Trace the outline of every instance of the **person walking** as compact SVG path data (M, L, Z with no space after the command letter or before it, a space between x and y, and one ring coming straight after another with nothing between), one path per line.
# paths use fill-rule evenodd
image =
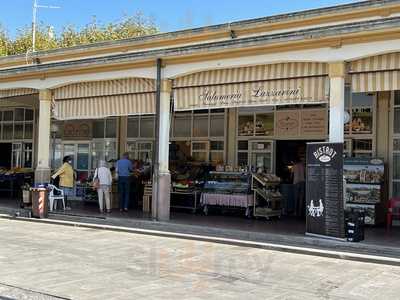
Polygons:
M67 204L67 198L73 196L74 178L74 171L72 167L72 158L69 156L65 156L63 159L63 165L57 170L55 174L51 175L53 180L59 177L59 186L61 190L63 190L64 195L65 199L65 203Z
M106 163L104 160L100 160L99 163L98 168L96 168L93 179L93 184L95 185L97 181L97 187L96 185L98 195L99 207L101 213L105 212L104 211L104 207L106 208L106 212L109 213L111 212L111 207L110 194L112 182L112 177L110 169L106 167Z
M116 170L118 178L118 189L119 197L120 211L128 211L130 194L130 176L133 171L133 165L129 158L129 153L124 153L122 159L118 160L116 166Z

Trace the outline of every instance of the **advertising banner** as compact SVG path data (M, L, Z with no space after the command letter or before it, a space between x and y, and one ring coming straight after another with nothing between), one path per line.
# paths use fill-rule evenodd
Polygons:
M345 238L344 213L343 188L343 143L307 143L307 150L306 202L306 228L307 234L326 236L337 238Z

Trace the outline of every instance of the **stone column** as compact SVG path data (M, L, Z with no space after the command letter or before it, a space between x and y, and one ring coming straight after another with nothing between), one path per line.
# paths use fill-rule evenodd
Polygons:
M330 111L329 116L329 141L331 142L344 143L344 99L346 67L344 62L329 63L330 90L330 96L329 107Z
M170 218L170 206L171 178L169 170L169 151L170 129L170 117L171 119L170 109L172 85L170 80L161 80L160 101L160 111L159 116L155 116L159 119L158 138L159 136L158 145L158 165L154 166L158 169L155 172L155 186L156 192L155 194L156 198L153 202L153 217L159 221L168 221Z
M51 116L51 103L52 97L51 90L44 89L39 91L39 120L38 124L37 147L38 153L37 164L35 172L35 183L48 183L50 179L51 172L49 162L50 164L50 138L51 134L50 130Z

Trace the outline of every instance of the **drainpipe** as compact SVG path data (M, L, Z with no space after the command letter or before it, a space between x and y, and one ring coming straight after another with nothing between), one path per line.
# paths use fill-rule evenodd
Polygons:
M153 162L154 160L153 169L153 183L152 204L152 218L156 220L158 219L158 212L159 178L159 140L160 118L160 112L161 90L161 77L162 59L158 58L156 62L157 73L156 78L156 105L155 128L155 143L153 151Z

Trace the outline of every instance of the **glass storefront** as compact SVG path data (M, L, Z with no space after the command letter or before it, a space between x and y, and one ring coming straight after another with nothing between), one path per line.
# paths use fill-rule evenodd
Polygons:
M139 160L143 162L151 161L153 158L154 145L155 137L155 115L150 115L148 116L138 116L128 117L127 126L127 135L126 150L130 155L131 159Z
M173 114L173 119L171 129L171 139L174 150L177 144L182 157L183 155L187 160L201 163L208 162L214 165L225 163L225 155L226 149L225 145L226 127L226 113L224 109L217 109L213 110L201 110L189 112L177 112ZM178 160L173 155L170 160Z
M4 161L9 161L4 167L10 167L15 168L19 167L28 168L33 168L33 157L34 119L34 110L30 108L5 108L0 110L0 143L4 146L2 150L2 155L4 155ZM8 143L12 146L7 147Z
M346 87L345 92L345 140L345 154L350 157L373 157L376 153L375 139L376 109L376 93L352 93L350 87Z

